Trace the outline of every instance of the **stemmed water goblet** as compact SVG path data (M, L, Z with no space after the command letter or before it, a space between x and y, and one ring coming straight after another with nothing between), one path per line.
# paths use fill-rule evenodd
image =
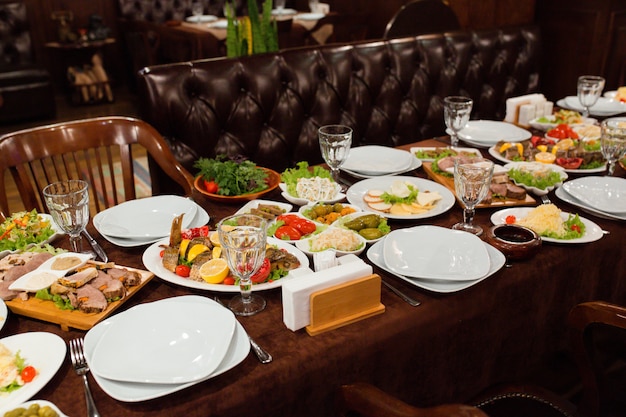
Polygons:
M286 0L274 0L274 3L276 8L276 12L278 15L282 15L284 11L285 3Z
M44 188L43 193L48 210L56 224L70 237L71 251L78 253L82 252L82 240L81 233L85 228L89 220L89 204L88 183L82 180L65 180L50 184Z
M204 8L203 3L199 1L196 1L191 4L192 13L194 17L194 22L199 23L204 12Z
M318 12L319 0L309 0L309 6L310 10L312 13L316 13Z
M258 271L265 258L267 234L267 221L259 216L246 214L240 214L227 217L218 223L217 231L224 256L232 273L239 281L240 295L236 296L230 301L228 307L237 315L248 316L258 313L265 308L266 302L261 296L252 293L252 287L251 276Z
M481 235L483 231L481 227L472 223L475 212L475 206L481 202L486 196L489 190L493 175L494 165L492 161L485 159L480 158L469 161L464 161L460 159L456 159L454 165L454 183L456 195L464 203L463 221L452 226L453 229L466 231L477 235Z
M588 117L590 113L590 107L596 104L601 94L605 84L605 78L598 76L587 75L578 77L577 92L578 99L583 108L582 117Z
M611 177L614 173L616 162L626 154L626 121L622 118L605 119L601 124L601 151L608 164L607 175Z
M344 125L329 125L320 127L318 132L320 148L323 158L328 166L330 167L333 180L340 185L343 193L346 187L341 184L339 180L339 168L347 159L350 151L352 139L352 129Z
M451 146L458 146L458 132L464 128L468 122L471 114L473 103L472 99L462 96L449 96L444 99L444 120L447 128L451 130Z

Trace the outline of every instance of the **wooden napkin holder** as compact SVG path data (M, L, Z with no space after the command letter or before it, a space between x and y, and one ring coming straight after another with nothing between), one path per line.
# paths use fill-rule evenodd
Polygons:
M380 314L385 311L385 306L380 302L381 296L381 276L373 274L312 293L310 297L310 324L305 328L308 334L313 336Z

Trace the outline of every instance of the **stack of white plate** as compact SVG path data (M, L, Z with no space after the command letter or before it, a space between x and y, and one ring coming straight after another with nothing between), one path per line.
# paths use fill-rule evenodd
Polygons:
M474 121L469 121L467 125L458 133L458 137L465 142L474 146L482 148L488 148L494 145L500 141L509 142L519 142L531 138L531 132L506 122L485 120L476 120ZM449 129L446 133L450 134Z
M626 103L618 101L605 97L600 97L596 103L588 109L591 116L607 117L617 115L622 113L626 113ZM556 104L561 107L572 110L582 112L583 108L577 96L568 96L559 100L558 100Z
M355 147L351 149L347 160L342 164L341 169L346 172L358 178L370 178L387 175L395 175L411 171L420 167L423 162L407 151L384 146L373 145L371 146L365 146Z
M182 296L139 305L105 320L88 331L84 340L86 357L94 378L105 392L118 400L131 402L147 400L172 393L219 375L240 363L248 354L250 347L246 333L231 311L203 296Z
M418 226L411 228L394 230L382 240L377 242L369 249L367 256L377 266L415 286L436 292L444 293L458 291L474 285L498 271L505 264L505 255L473 234L436 226Z
M564 183L562 187L556 189L556 196L562 200L583 209L588 212L603 218L622 220L626 220L626 179L618 177L598 176L589 176L575 179Z
M182 229L202 226L208 223L209 217L205 210L189 198L171 195L163 195L127 201L96 214L93 219L94 226L103 237L112 243L124 247L140 246L153 243L170 234L172 222L179 214L183 214Z

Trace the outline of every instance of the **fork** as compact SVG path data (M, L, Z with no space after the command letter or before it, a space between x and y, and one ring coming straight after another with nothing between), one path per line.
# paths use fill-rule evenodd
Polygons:
M82 376L84 383L85 398L87 407L88 417L101 417L96 407L88 384L87 373L90 371L84 355L84 346L82 338L71 339L69 343L70 351L70 356L73 367L77 375Z

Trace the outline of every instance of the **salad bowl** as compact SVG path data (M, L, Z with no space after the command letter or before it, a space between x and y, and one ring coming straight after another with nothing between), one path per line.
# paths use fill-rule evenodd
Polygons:
M209 192L204 185L204 181L202 176L197 176L194 182L195 189L211 200L226 203L238 204L257 199L269 193L278 187L280 180L280 175L275 171L268 168L262 168L267 174L266 182L268 187L262 191L232 196L227 196Z

